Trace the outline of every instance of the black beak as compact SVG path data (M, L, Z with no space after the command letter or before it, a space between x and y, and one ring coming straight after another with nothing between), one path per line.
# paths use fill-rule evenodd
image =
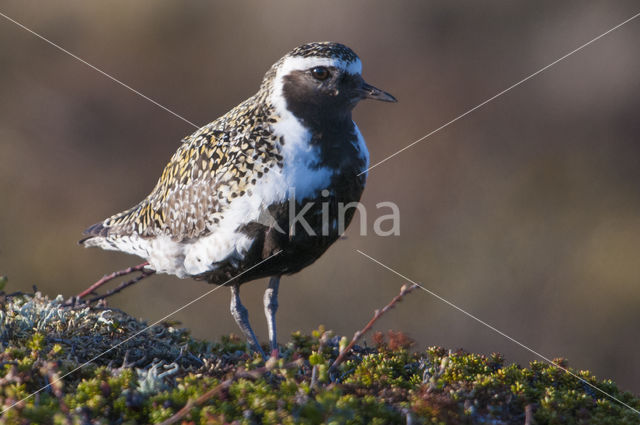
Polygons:
M372 99L387 102L397 102L397 100L394 96L371 85L370 85L363 81L361 87L359 88L359 92L362 99Z

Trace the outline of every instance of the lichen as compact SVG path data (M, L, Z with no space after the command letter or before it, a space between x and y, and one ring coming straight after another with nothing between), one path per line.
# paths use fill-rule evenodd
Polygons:
M150 327L117 309L64 306L62 296L51 300L39 293L31 295L4 296L0 305L0 403L5 411L0 419L1 424L159 423L171 417L190 402L194 404L181 421L185 423L339 424L392 423L455 424L489 423L494 424L524 423L527 410L536 424L639 424L640 415L616 402L553 365L534 361L526 368L508 363L498 354L486 356L434 347L417 351L411 348L411 340L401 333L376 334L373 347L355 346L346 361L333 370L329 369L346 339L320 328L307 336L297 331L281 349L281 357L267 368L260 357L248 351L245 343L233 336L224 337L217 343L195 340L184 330L167 323ZM590 372L569 369L586 381L636 409L640 409L640 401L630 393L621 392L612 381L596 379ZM214 388L221 390L199 403L193 401ZM567 360L557 359L557 363L568 369Z

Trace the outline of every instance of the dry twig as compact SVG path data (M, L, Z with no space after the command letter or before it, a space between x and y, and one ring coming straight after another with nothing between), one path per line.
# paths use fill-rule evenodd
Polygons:
M366 332L370 330L373 325L382 315L395 306L395 304L402 300L404 296L414 290L418 286L414 284L410 286L406 284L401 287L400 293L396 296L385 306L381 309L375 311L372 319L360 330L355 333L350 343L339 354L330 367L330 371L334 370L338 366L345 360L347 354L353 347L356 343Z
M80 299L94 292L98 288L108 282L118 277L130 274L139 271L145 272L144 267L148 266L148 262L144 262L144 263L134 266L118 271L112 273L108 275L105 275L99 280L76 296Z
M528 403L525 407L525 424L523 425L532 425L533 423L533 405Z
M149 276L155 273L155 271L152 270L148 271L144 271L137 277L128 281L121 283L120 285L104 294L93 298L88 301L88 304L91 304L111 296L121 291L127 287L132 285Z
M275 364L268 361L266 365L257 369L249 371L242 369L237 370L232 377L220 383L194 400L189 400L184 407L168 419L159 425L170 425L178 422L186 416L187 416L193 407L201 405L219 394L223 391L229 388L234 381L241 378L248 379L257 379L261 377L271 370L272 370ZM302 360L296 360L283 365L285 369L298 368L302 366Z
M324 331L319 340L319 346L317 351L320 356L322 356L323 350L329 338L329 332ZM310 388L314 388L317 384L318 378L318 366L317 364L313 366L312 371L310 386Z

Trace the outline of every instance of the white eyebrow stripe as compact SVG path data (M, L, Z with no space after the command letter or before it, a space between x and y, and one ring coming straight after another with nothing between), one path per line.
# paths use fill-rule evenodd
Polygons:
M293 71L306 70L318 66L336 67L342 69L351 74L361 74L362 70L362 64L360 60L356 58L354 61L346 62L342 60L335 58L307 57L287 57L278 71L278 76L283 76L288 74Z

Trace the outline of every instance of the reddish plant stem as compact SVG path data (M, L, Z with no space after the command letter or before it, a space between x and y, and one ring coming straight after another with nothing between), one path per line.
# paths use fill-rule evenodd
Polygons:
M372 319L360 330L355 333L351 341L344 350L341 351L330 367L330 370L333 370L345 360L346 356L356 343L366 332L370 330L376 321L389 310L394 307L395 304L402 300L404 296L414 290L418 286L414 284L409 286L406 284L401 287L400 293L396 296L386 305L381 309L375 311Z
M151 270L147 271L142 271L141 275L135 278L128 281L122 283L118 286L102 295L94 297L88 301L88 304L91 304L101 300L109 297L121 291L127 287L132 285L149 276L153 275L156 271Z
M240 378L256 380L274 368L267 362L266 366L253 370L249 371L242 369L236 371L231 378L227 379L203 394L194 400L190 399L185 405L185 406L172 416L159 425L170 425L178 422L189 414L189 413L194 406L200 406L220 393L224 390L228 389L235 380ZM283 366L284 369L298 368L302 366L302 361L292 361Z
M168 425L175 424L186 416L194 406L199 405L212 398L221 392L229 387L233 382L235 378L231 378L224 381L199 397L195 400L189 399L184 407L172 416L159 425Z
M77 295L77 298L80 299L94 292L98 288L104 284L118 277L130 274L137 271L144 271L144 267L148 265L148 262L144 262L144 263L111 273L112 274L105 275L99 280L86 289L82 292Z
M533 405L528 403L525 407L525 421L524 425L532 425L533 423Z

